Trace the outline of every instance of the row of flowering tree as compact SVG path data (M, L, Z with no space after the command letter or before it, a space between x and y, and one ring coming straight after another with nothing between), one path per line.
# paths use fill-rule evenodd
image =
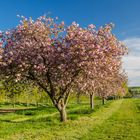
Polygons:
M67 117L66 110L68 99L72 90L76 88L80 89L82 92L87 93L91 95L91 106L93 109L93 95L96 94L100 95L103 99L112 94L113 93L117 93L117 91L124 87L122 85L127 79L121 69L121 59L123 55L127 52L127 48L113 35L111 31L113 25L111 24L106 25L98 29L92 24L85 28L80 27L77 23L73 22L70 26L66 26L64 22L58 23L58 21L54 19L43 16L34 21L31 18L29 19L22 17L22 22L18 26L13 29L0 33L0 74L8 79L15 79L15 81L23 80L27 80L35 83L39 86L48 94L54 105L60 113L61 121L66 121Z

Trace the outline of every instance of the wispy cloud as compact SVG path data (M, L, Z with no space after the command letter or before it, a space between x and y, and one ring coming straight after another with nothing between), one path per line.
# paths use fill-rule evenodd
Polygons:
M140 56L140 38L129 38L122 41L128 46L129 50L129 55L135 56L136 55Z
M129 55L124 57L123 60L124 64L123 62L123 67L124 67L128 75L129 79L129 85L132 86L140 86L140 38L128 38L122 41L128 46L129 50Z

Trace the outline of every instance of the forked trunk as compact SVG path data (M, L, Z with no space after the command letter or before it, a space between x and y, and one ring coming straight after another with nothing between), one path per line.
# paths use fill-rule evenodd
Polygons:
M91 109L94 109L94 94L90 94L90 105Z
M63 123L64 122L67 120L66 105L64 101L64 99L60 99L60 100L57 104L57 108L60 113L60 119Z
M67 119L66 107L70 93L65 94L65 97L63 92L63 97L60 96L59 98L55 98L54 94L55 96L55 93L51 93L53 94L47 94L49 95L51 100L52 100L53 105L56 107L60 114L60 120L63 122L65 122Z

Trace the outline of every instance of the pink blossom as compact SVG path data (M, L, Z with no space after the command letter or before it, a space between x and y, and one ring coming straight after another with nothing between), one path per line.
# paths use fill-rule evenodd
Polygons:
M92 29L97 27L96 26L92 24L91 23L88 27Z

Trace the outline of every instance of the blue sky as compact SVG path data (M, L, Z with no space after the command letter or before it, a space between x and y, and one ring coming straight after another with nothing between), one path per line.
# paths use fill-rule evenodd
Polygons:
M124 58L124 69L125 67L130 79L129 85L140 85L140 65L137 63L140 63L140 16L140 0L5 0L1 0L0 17L0 30L5 30L13 27L17 25L19 21L19 20L16 16L17 14L35 18L39 17L40 15L47 14L49 13L51 17L55 17L58 16L60 20L64 20L66 24L70 24L73 20L74 21L78 22L82 27L87 26L87 25L92 23L96 25L97 27L103 25L107 23L113 22L116 25L113 31L119 39L125 42L128 46L130 50L130 55Z
M85 26L88 24L93 23L97 25L98 26L103 25L107 23L112 22L116 24L116 28L114 30L115 34L121 39L122 39L128 36L140 36L140 18L138 17L140 12L140 0L3 0L2 2L1 0L0 17L0 24L1 22L0 29L2 30L15 26L18 22L19 19L15 16L18 14L23 15L28 17L32 16L32 17L36 18L41 15L49 13L53 17L57 16L61 19L59 20L63 20L68 24L69 24L73 21L77 21L81 26Z

